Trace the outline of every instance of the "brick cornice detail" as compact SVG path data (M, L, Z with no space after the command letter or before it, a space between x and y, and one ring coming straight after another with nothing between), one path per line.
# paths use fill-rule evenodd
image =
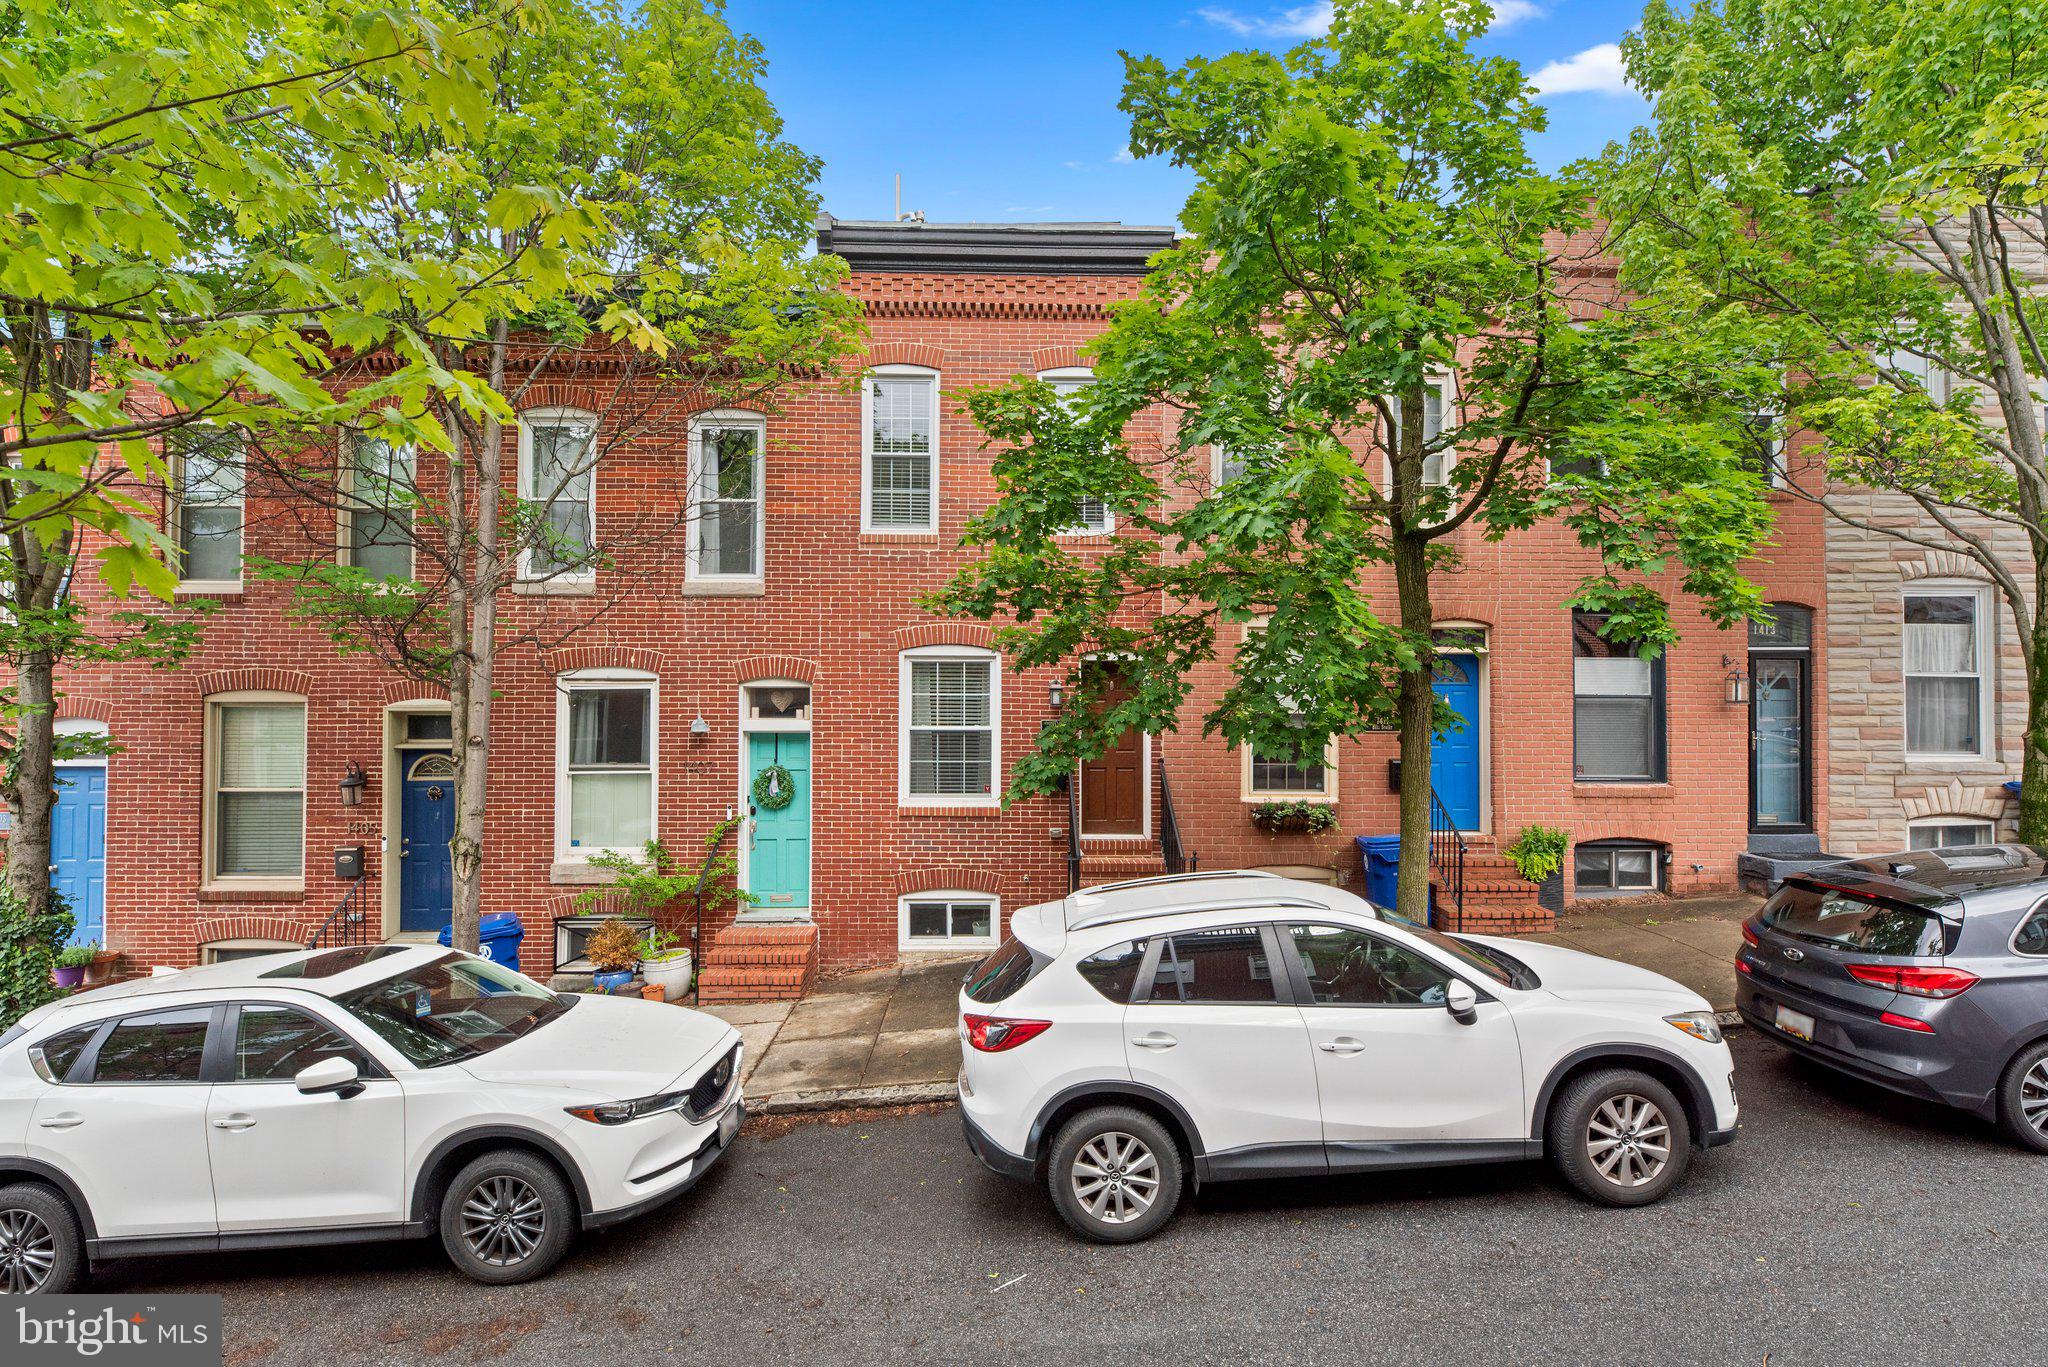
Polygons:
M1988 578L1980 565L1970 557L1959 552L1929 549L1922 559L1899 562L1899 571L1902 579L1909 581L1924 579L1964 579L1988 582Z
M660 674L662 662L661 654L653 650L602 645L567 648L550 653L545 661L548 670L557 674L593 669L631 669L653 674Z
M418 701L448 701L448 694L444 688L416 680L402 678L385 682L382 692L382 701L387 706L400 703Z
M252 691L271 691L307 696L313 692L314 676L305 672L272 667L249 668L215 671L195 676L194 685L201 697L231 692Z
M194 926L195 944L202 945L224 940L243 939L265 939L302 945L309 936L309 929L304 922L274 915L247 914L210 916L199 919Z
M111 726L114 719L112 705L100 699L74 695L67 695L58 700L56 714L58 719L86 719Z
M935 621L899 628L895 634L898 651L920 647L948 645L993 649L993 628L984 623L949 621Z
M817 667L811 660L789 655L762 655L741 659L734 667L734 682L741 684L767 679L786 679L807 684L814 683Z
M1108 311L1104 304L1032 300L941 299L873 299L863 301L864 316L882 318L1020 318L1071 321L1094 321L1108 319Z
M865 363L870 368L888 365L915 365L937 370L944 369L945 352L940 348L929 344L904 342L884 342L873 347L866 355Z
M1070 344L1041 346L1031 353L1031 368L1034 373L1058 369L1085 368L1089 363L1083 358L1080 347Z
M933 865L899 872L895 878L895 890L899 897L944 890L972 891L995 896L999 890L998 882L994 874L985 869L967 866Z

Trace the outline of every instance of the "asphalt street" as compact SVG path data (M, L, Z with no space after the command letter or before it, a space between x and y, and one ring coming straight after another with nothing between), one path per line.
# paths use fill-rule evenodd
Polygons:
M125 1263L99 1278L95 1290L222 1293L229 1364L676 1362L990 1362L1671 1363L2040 1362L2043 1305L2048 1296L2048 1161L2010 1148L1986 1125L1809 1069L1744 1031L1735 1043L1744 1109L1741 1141L1699 1158L1689 1181L1663 1204L1636 1212L1593 1208L1569 1196L1541 1165L1210 1187L1158 1239L1130 1248L1100 1248L1070 1238L1040 1193L988 1175L963 1147L955 1112L853 1117L748 1132L718 1171L676 1206L578 1244L560 1270L537 1284L491 1291L459 1278L428 1243Z

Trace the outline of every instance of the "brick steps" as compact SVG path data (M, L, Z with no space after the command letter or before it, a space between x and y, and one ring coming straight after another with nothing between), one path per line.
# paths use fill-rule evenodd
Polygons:
M1081 881L1083 886L1121 880L1156 876L1165 873L1164 857L1156 844L1139 844L1133 841L1131 847L1114 849L1084 849L1081 861Z
M714 936L697 983L699 1004L794 1000L804 997L815 981L818 970L818 932L815 924L763 925L736 923Z

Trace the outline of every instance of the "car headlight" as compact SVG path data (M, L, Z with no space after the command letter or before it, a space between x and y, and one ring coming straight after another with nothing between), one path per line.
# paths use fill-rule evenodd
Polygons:
M686 1092L669 1092L636 1099L565 1108L568 1114L589 1122L604 1125L617 1125L642 1117L678 1108L687 1096Z
M1666 1016L1662 1019L1680 1031L1709 1044L1717 1044L1723 1042L1723 1033L1712 1011L1697 1011Z

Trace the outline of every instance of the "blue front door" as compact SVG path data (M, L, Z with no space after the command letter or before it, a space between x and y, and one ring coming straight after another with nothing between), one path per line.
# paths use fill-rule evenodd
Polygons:
M52 879L54 890L64 897L76 923L70 943L104 942L106 775L105 768L64 766L56 770L56 800L52 830Z
M1435 735L1432 744L1432 783L1439 799L1461 831L1477 831L1481 824L1481 705L1478 657L1468 654L1438 655L1434 686L1438 696L1446 701L1464 722L1460 727Z
M780 911L808 909L810 884L811 788L809 773L810 737L807 733L750 733L745 795L753 810L747 856L747 890L754 895L757 910ZM768 766L778 764L789 772L794 790L788 805L773 811L753 800L755 780Z
M399 930L404 931L437 931L452 919L452 870L450 844L453 835L455 806L452 757L447 752L400 752L400 761L406 764L401 793L400 886Z

